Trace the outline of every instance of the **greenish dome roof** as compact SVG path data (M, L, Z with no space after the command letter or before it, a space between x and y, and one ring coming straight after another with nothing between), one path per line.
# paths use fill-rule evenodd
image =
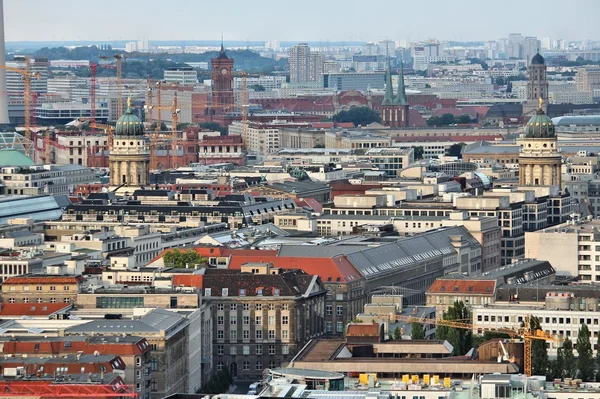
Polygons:
M526 134L526 138L552 138L556 137L555 127L551 119L546 115L542 109L538 109L535 115L527 122L525 132Z
M132 110L128 107L124 114L119 118L116 124L116 128L115 135L128 136L142 136L144 132L142 123L138 117L132 113Z
M0 149L0 167L11 166L17 166L22 167L35 165L35 163L28 157L21 152L17 150L13 149Z
M538 53L535 54L537 55L534 55L531 61L531 64L534 65L541 65L545 64L545 59Z

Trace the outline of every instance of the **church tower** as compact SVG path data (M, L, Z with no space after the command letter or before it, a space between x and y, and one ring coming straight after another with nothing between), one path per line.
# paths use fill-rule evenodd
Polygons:
M543 111L546 112L547 110L546 104L548 103L548 93L547 68L544 58L538 52L532 59L528 69L527 100L523 106L523 115L531 117L535 114L538 109L538 99L542 98L544 106Z
M391 67L388 61L388 72L386 78L386 89L384 98L381 104L381 116L382 124L394 128L409 127L409 106L405 90L403 70L403 64L401 60L398 79L398 91L396 96L394 96L392 82L391 71Z
M212 77L212 105L216 107L212 111L213 114L222 114L228 112L233 112L235 103L233 89L233 70L234 60L226 55L226 54L223 44L221 44L221 48L217 58L211 59Z
M527 123L525 129L525 137L519 141L520 146L519 165L519 185L524 186L552 186L556 185L560 187L561 183L561 171L562 159L557 147L557 139L554 125L549 117L545 114L542 99L540 98L538 104L538 108L535 115Z
M128 106L126 111L117 121L109 156L110 182L111 186L119 186L123 184L131 186L144 186L149 184L149 168L150 152L144 136L143 125L139 118L133 114L130 105L130 100L128 100Z

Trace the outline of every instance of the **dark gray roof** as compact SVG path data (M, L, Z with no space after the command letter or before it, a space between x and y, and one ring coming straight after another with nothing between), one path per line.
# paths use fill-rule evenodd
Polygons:
M485 116L486 118L493 117L518 117L522 116L523 112L523 108L522 104L493 104L489 109Z
M580 112L585 112L586 109L593 113L597 114L600 109L600 104L548 104L547 109L547 115L552 118L566 115L572 113L576 111Z

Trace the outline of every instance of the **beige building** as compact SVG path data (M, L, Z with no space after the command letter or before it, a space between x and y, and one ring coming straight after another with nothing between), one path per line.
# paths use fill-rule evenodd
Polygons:
M317 146L325 146L325 132L322 130L298 129L287 129L283 128L281 136L281 148L286 149L291 149L295 148L302 149L311 149Z
M125 288L120 285L115 285L115 288L108 288L94 289L80 293L77 297L76 302L77 309L112 309L142 307L149 308L178 309L195 309L199 307L199 294L193 290L186 292L182 292L173 288L157 288L153 286L129 287ZM131 282L131 284L139 283L141 282Z
M58 303L62 302L66 304L74 303L77 297L80 285L83 280L82 276L58 276L43 274L27 274L6 279L1 286L2 294L2 302L9 303Z
M587 67L581 67L577 69L576 80L577 91L592 91L600 88L600 67L596 66L589 66Z
M99 162L100 157L90 157L89 155L93 153L99 153L108 150L108 140L106 134L74 135L65 135L59 134L56 139L58 145L52 146L51 151L54 150L54 159L56 164L62 164L81 165L93 167L98 167L102 165L96 165L90 164L92 158Z
M11 195L40 195L44 194L57 195L68 195L73 193L75 186L79 184L90 183L98 180L94 171L89 168L77 165L36 165L28 168L15 166L0 168L0 184L5 186L3 189L4 193Z
M390 137L387 135L382 133L367 131L347 131L325 132L325 147L338 149L342 148L357 149L362 149L366 150L371 148L386 147L390 147L392 142Z

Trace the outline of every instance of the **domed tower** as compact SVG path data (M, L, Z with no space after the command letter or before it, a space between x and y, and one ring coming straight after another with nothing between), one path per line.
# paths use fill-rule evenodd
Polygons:
M520 141L519 170L519 184L525 186L544 186L561 185L561 169L562 159L557 147L557 139L554 125L551 120L545 113L543 109L543 102L540 97L538 104L538 109L535 114L527 123L525 129L525 137Z
M538 99L541 98L544 103L544 113L546 110L545 104L548 104L548 91L549 85L547 79L547 68L544 57L538 53L532 58L528 69L527 100L523 107L523 115L528 116L533 116L536 112L538 108Z
M133 114L128 99L128 107L124 114L118 119L113 137L113 142L109 152L110 184L113 186L118 186L124 184L134 186L143 186L148 184L149 176L149 165L150 155L149 148L146 143L144 135L143 125L139 118Z

